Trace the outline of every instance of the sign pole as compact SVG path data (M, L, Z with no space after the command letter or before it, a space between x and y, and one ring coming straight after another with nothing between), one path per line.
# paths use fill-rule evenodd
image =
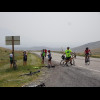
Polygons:
M12 46L13 58L13 69L14 67L14 36L12 36Z

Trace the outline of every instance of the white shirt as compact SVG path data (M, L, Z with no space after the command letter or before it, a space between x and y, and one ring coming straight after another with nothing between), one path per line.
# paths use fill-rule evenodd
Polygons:
M13 57L13 54L10 54L10 57Z

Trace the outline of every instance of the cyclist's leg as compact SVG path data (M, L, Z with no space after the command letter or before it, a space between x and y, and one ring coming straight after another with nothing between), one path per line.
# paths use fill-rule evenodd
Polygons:
M88 54L88 59L90 56L90 54Z
M72 62L71 57L67 57L67 61L66 64L68 67L70 63L72 66Z
M72 59L73 58L69 57L70 64L72 65Z
M90 58L90 54L88 54L88 62Z
M74 58L70 58L70 64L73 65L72 63L72 59Z
M67 56L65 60L66 62L66 64L69 60L69 59Z
M66 64L66 66L69 60L67 56L65 60Z
M85 54L85 64L87 59L87 54Z

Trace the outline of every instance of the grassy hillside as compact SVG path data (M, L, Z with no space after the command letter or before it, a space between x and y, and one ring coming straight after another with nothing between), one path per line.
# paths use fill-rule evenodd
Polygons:
M79 52L83 52L86 47L88 47L92 50L95 48L100 48L100 41L95 41L97 42L91 42L77 47L71 49L74 50L72 51L79 53Z
M91 50L92 54L92 57L100 58L100 48L95 49Z
M23 76L19 76L27 73L29 73L31 71L33 72L38 70L42 68L41 65L42 67L41 63L41 59L36 56L36 55L28 53L28 57L27 66L23 66L23 52L21 51L15 51L15 58L17 61L17 63L18 69L16 70L10 68L9 59L9 55L11 52L11 50L3 48L0 47L0 87L20 87L33 81L38 78L38 75L41 75L41 72L31 76L25 76L27 75ZM38 67L37 69L35 68Z
M98 49L93 49L91 50L92 54L91 57L98 58L100 58L100 48L96 48ZM77 55L82 56L85 54L82 52L79 53L77 53Z

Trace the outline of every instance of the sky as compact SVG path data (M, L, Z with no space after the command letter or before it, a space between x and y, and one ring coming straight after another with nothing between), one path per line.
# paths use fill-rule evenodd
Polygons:
M20 45L16 46L19 47L32 47L39 46L54 47L58 47L58 48L70 46L68 47L75 47L91 42L100 41L100 13L98 12L0 12L0 47L7 47L9 46L5 45L5 36L20 36Z

